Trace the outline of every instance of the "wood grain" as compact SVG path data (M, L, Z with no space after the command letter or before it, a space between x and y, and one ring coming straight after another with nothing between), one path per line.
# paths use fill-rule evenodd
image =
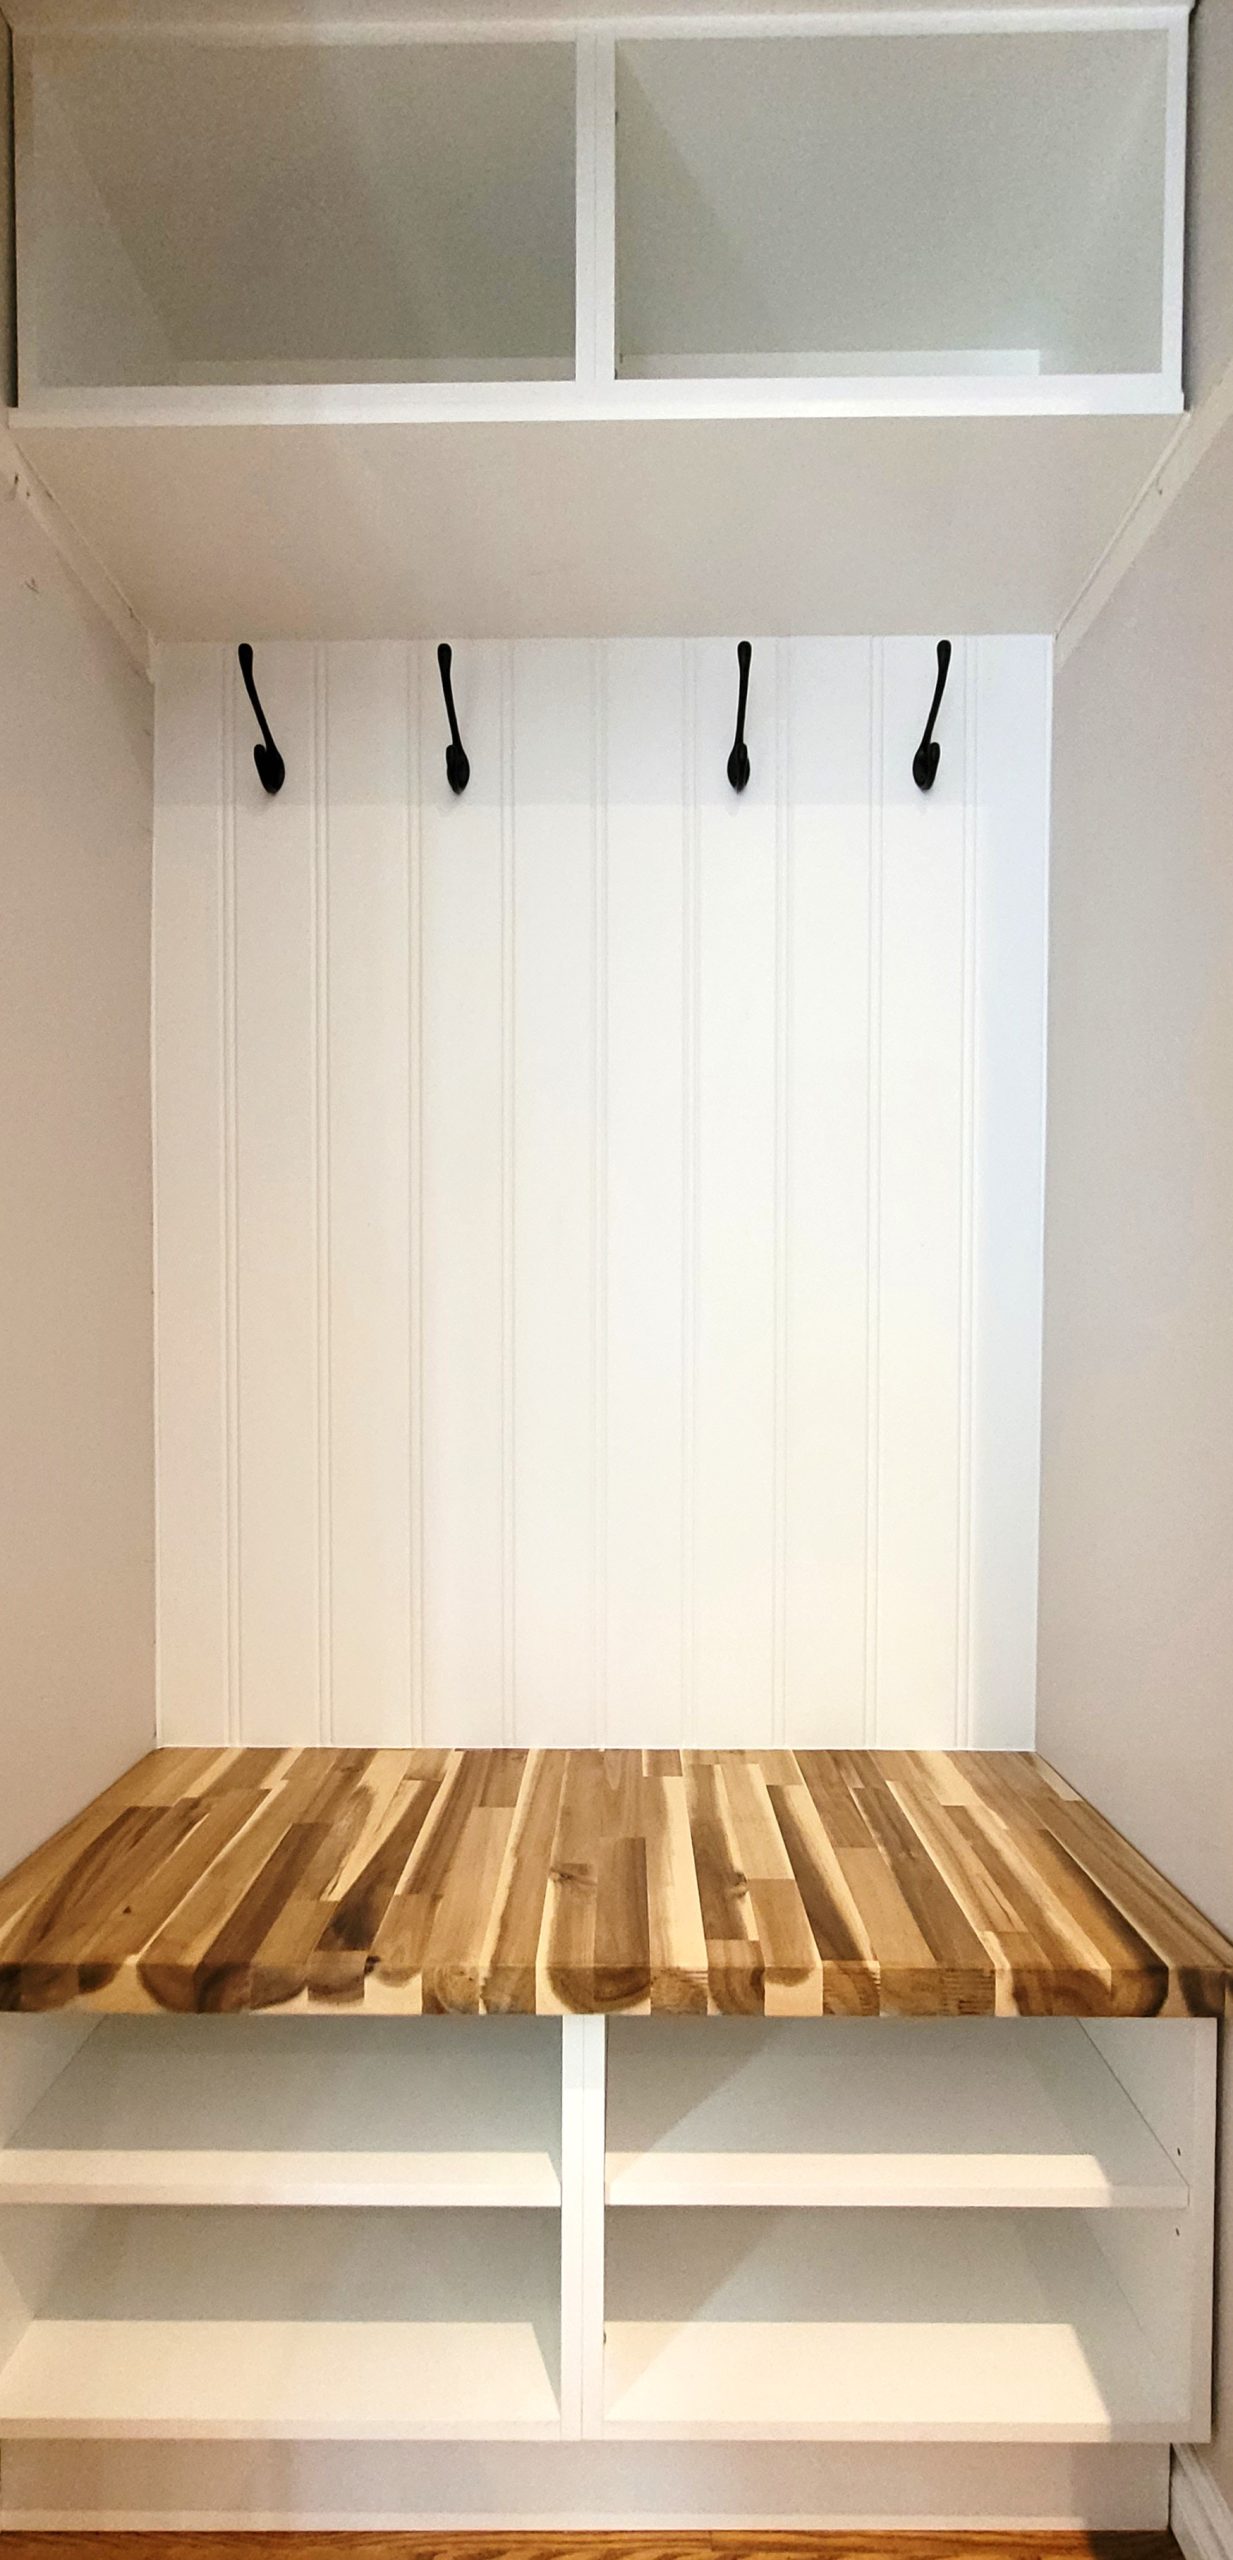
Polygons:
M1021 2531L847 2531L524 2532L240 2531L6 2532L5 2547L12 2560L1182 2560L1177 2545L1168 2530L1116 2532L1065 2530L1038 2532Z
M917 1752L286 1750L155 1751L0 1883L0 2006L12 2010L172 2011L585 2012L805 2015L1223 2015L1233 1980L1233 1947L1065 1782L1033 1755Z

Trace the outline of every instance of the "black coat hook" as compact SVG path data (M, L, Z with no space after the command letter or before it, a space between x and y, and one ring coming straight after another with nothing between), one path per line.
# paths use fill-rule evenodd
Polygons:
M948 639L937 643L937 678L925 730L913 760L912 771L914 781L923 793L932 790L940 764L940 746L934 741L933 732L945 689L952 653L952 644Z
M734 743L727 762L727 777L734 791L743 792L750 778L750 760L744 737L744 730L751 659L751 645L747 640L738 643L737 654L739 674L738 705Z
M452 650L448 643L438 645L437 656L445 705L450 731L450 741L446 750L446 773L451 790L457 795L464 791L470 779L470 765L461 741L454 703L451 678Z
M284 761L275 743L256 689L253 673L253 652L250 643L241 643L238 649L238 659L246 691L263 737L253 750L255 767L261 783L268 794L276 794L283 786L286 770Z

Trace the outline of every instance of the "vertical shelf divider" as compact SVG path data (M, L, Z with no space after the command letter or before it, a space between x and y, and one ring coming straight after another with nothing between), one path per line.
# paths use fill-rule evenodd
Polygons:
M563 2436L570 2440L597 2438L603 2431L605 2100L606 2022L604 2016L562 2018L561 2215L561 2343L560 2399Z
M577 39L575 379L578 386L594 393L611 388L616 378L616 271L615 40L611 35L583 33Z

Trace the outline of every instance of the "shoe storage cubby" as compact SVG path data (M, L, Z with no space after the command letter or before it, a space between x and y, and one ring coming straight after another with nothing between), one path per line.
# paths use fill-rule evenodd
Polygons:
M410 2035L404 2021L235 2017L113 2018L91 2033L0 2150L0 2202L66 2203L560 2208L560 2028L551 2020L428 2018Z
M751 2440L1162 2443L1203 2433L1207 2409L1215 2031L1211 2020L280 2017L111 2017L88 2030L51 2017L3 2021L9 2131L0 2158L0 2234L6 2271L0 2431L11 2437Z
M551 2438L559 2435L559 2271L556 2216L544 2213L153 2208L147 2211L105 2207L85 2217L0 2379L0 2422L6 2435L201 2438Z
M1060 25L1013 6L960 28L945 10L764 20L698 18L688 35L656 20L477 30L450 41L412 17L363 34L286 29L244 42L185 16L158 31L34 36L19 45L17 144L21 409L79 412L197 420L608 417L1148 410L1180 407L1186 16L1168 6L1134 15L1098 7Z
M1192 2428L1206 2390L1200 2323L1210 2271L1210 2044L1188 2024L1045 2019L835 2021L820 2034L806 2022L723 2019L612 2022L607 2053L604 2430L615 2437L1039 2441L1161 2440Z
M611 2434L669 2438L1103 2440L1172 2433L1185 2426L1186 2407L1165 2361L1155 2358L1099 2248L1076 2215L982 2212L978 2220L945 2212L713 2210L671 2216L648 2209L614 2217L608 2234L604 2424Z

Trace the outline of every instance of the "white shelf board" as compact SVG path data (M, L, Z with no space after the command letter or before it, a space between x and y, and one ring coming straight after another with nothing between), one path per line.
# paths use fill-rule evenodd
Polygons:
M558 2207L559 2203L560 2032L553 2020L484 2019L358 2019L236 2018L104 2019L0 2152L0 2203Z
M100 2213L0 2374L0 2433L7 2437L234 2439L547 2439L559 2436L557 2227L550 2216L182 2212Z
M616 2021L610 2028L606 2187L610 2205L1182 2208L1189 2194L1184 2179L1076 2020L965 2020L813 2022L734 2020Z
M1079 2217L911 2215L693 2214L666 2225L662 2214L618 2216L610 2226L604 2432L619 2437L877 2441L1166 2441L1187 2424L1183 2397L1157 2366L1129 2307Z
M318 369L313 379L242 379L229 367L226 379L60 387L28 381L19 406L7 413L15 436L58 428L413 426L448 423L518 425L558 420L576 423L813 419L826 420L1177 416L1185 407L1181 380L1174 371L1076 373L876 370L812 375L793 370L754 375L740 357L734 373L625 374L596 386L559 373L516 378L511 374L332 375Z

